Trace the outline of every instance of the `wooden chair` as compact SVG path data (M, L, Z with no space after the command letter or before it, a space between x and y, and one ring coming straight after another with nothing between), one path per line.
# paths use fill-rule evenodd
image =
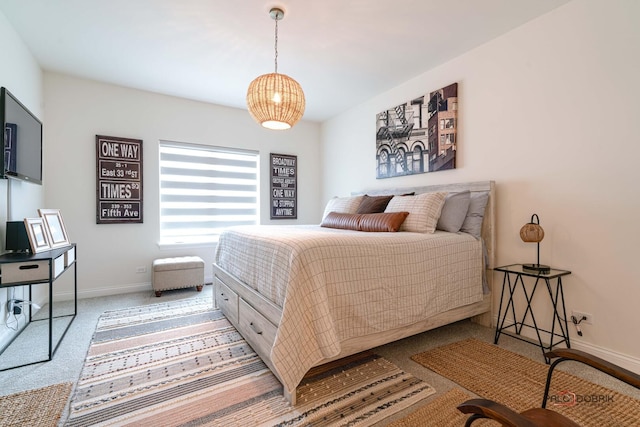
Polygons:
M546 408L553 371L558 364L564 361L571 360L583 363L592 367L633 386L640 389L640 375L582 351L571 349L557 349L546 353L547 358L558 358L549 367L541 408L534 408L518 413L499 403L486 399L471 399L459 405L457 409L466 414L472 414L467 420L465 426L468 427L477 419L487 418L500 422L503 426L516 427L580 427L576 423L562 415Z

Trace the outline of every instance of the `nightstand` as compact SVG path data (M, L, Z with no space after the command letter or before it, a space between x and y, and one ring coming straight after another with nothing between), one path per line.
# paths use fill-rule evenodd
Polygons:
M564 343L570 349L570 342L562 281L562 277L571 274L570 271L551 268L547 274L525 269L522 264L513 264L493 269L504 273L501 297L495 335L494 344L497 344L501 334L506 334L513 337L539 346L547 364L550 360L544 356L545 352L560 344ZM551 330L544 329L539 326L531 303L539 284L544 284L547 290L553 310L553 317L551 323ZM526 307L524 312L521 316L517 315L514 300L514 295L519 288L526 300ZM535 330L537 342L521 335L524 326ZM549 339L548 345L543 342L543 334ZM507 317L513 323L507 323ZM532 323L527 323L528 316ZM505 293L507 293L506 304L505 304Z

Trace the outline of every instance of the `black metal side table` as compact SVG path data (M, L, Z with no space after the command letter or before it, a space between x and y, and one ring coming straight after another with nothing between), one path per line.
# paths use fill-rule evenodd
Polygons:
M494 344L497 344L501 334L506 334L523 341L538 345L541 349L547 365L550 361L543 353L564 342L569 349L570 342L562 281L562 277L571 274L570 271L551 268L548 273L542 273L524 268L522 264L514 264L495 268L495 270L504 273L501 298L495 335ZM531 303L539 283L545 283L553 308L553 317L550 331L538 326ZM517 317L514 301L514 295L518 287L523 292L526 302L526 308L522 317ZM537 337L537 342L520 335L524 326L535 330ZM529 293L525 284L524 277L536 278L532 288ZM546 334L550 340L547 346L543 341L542 334ZM508 291L508 299L504 307L505 291ZM513 323L506 324L509 314ZM526 322L528 315L531 319L532 325ZM514 328L515 334L507 329Z

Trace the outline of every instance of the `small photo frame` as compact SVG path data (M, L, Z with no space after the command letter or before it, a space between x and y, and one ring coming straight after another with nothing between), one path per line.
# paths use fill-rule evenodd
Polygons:
M51 249L48 233L43 218L24 218L24 222L28 237L32 253L36 253Z
M57 209L38 209L38 212L44 223L47 231L51 249L70 245L69 239L67 233L60 211Z

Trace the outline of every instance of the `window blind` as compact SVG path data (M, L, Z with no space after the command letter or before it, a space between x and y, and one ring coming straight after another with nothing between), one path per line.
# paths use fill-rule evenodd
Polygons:
M224 227L236 225L258 224L258 197L259 157L257 152L236 150L227 148L205 146L173 142L160 141L160 243L169 244L214 242Z

